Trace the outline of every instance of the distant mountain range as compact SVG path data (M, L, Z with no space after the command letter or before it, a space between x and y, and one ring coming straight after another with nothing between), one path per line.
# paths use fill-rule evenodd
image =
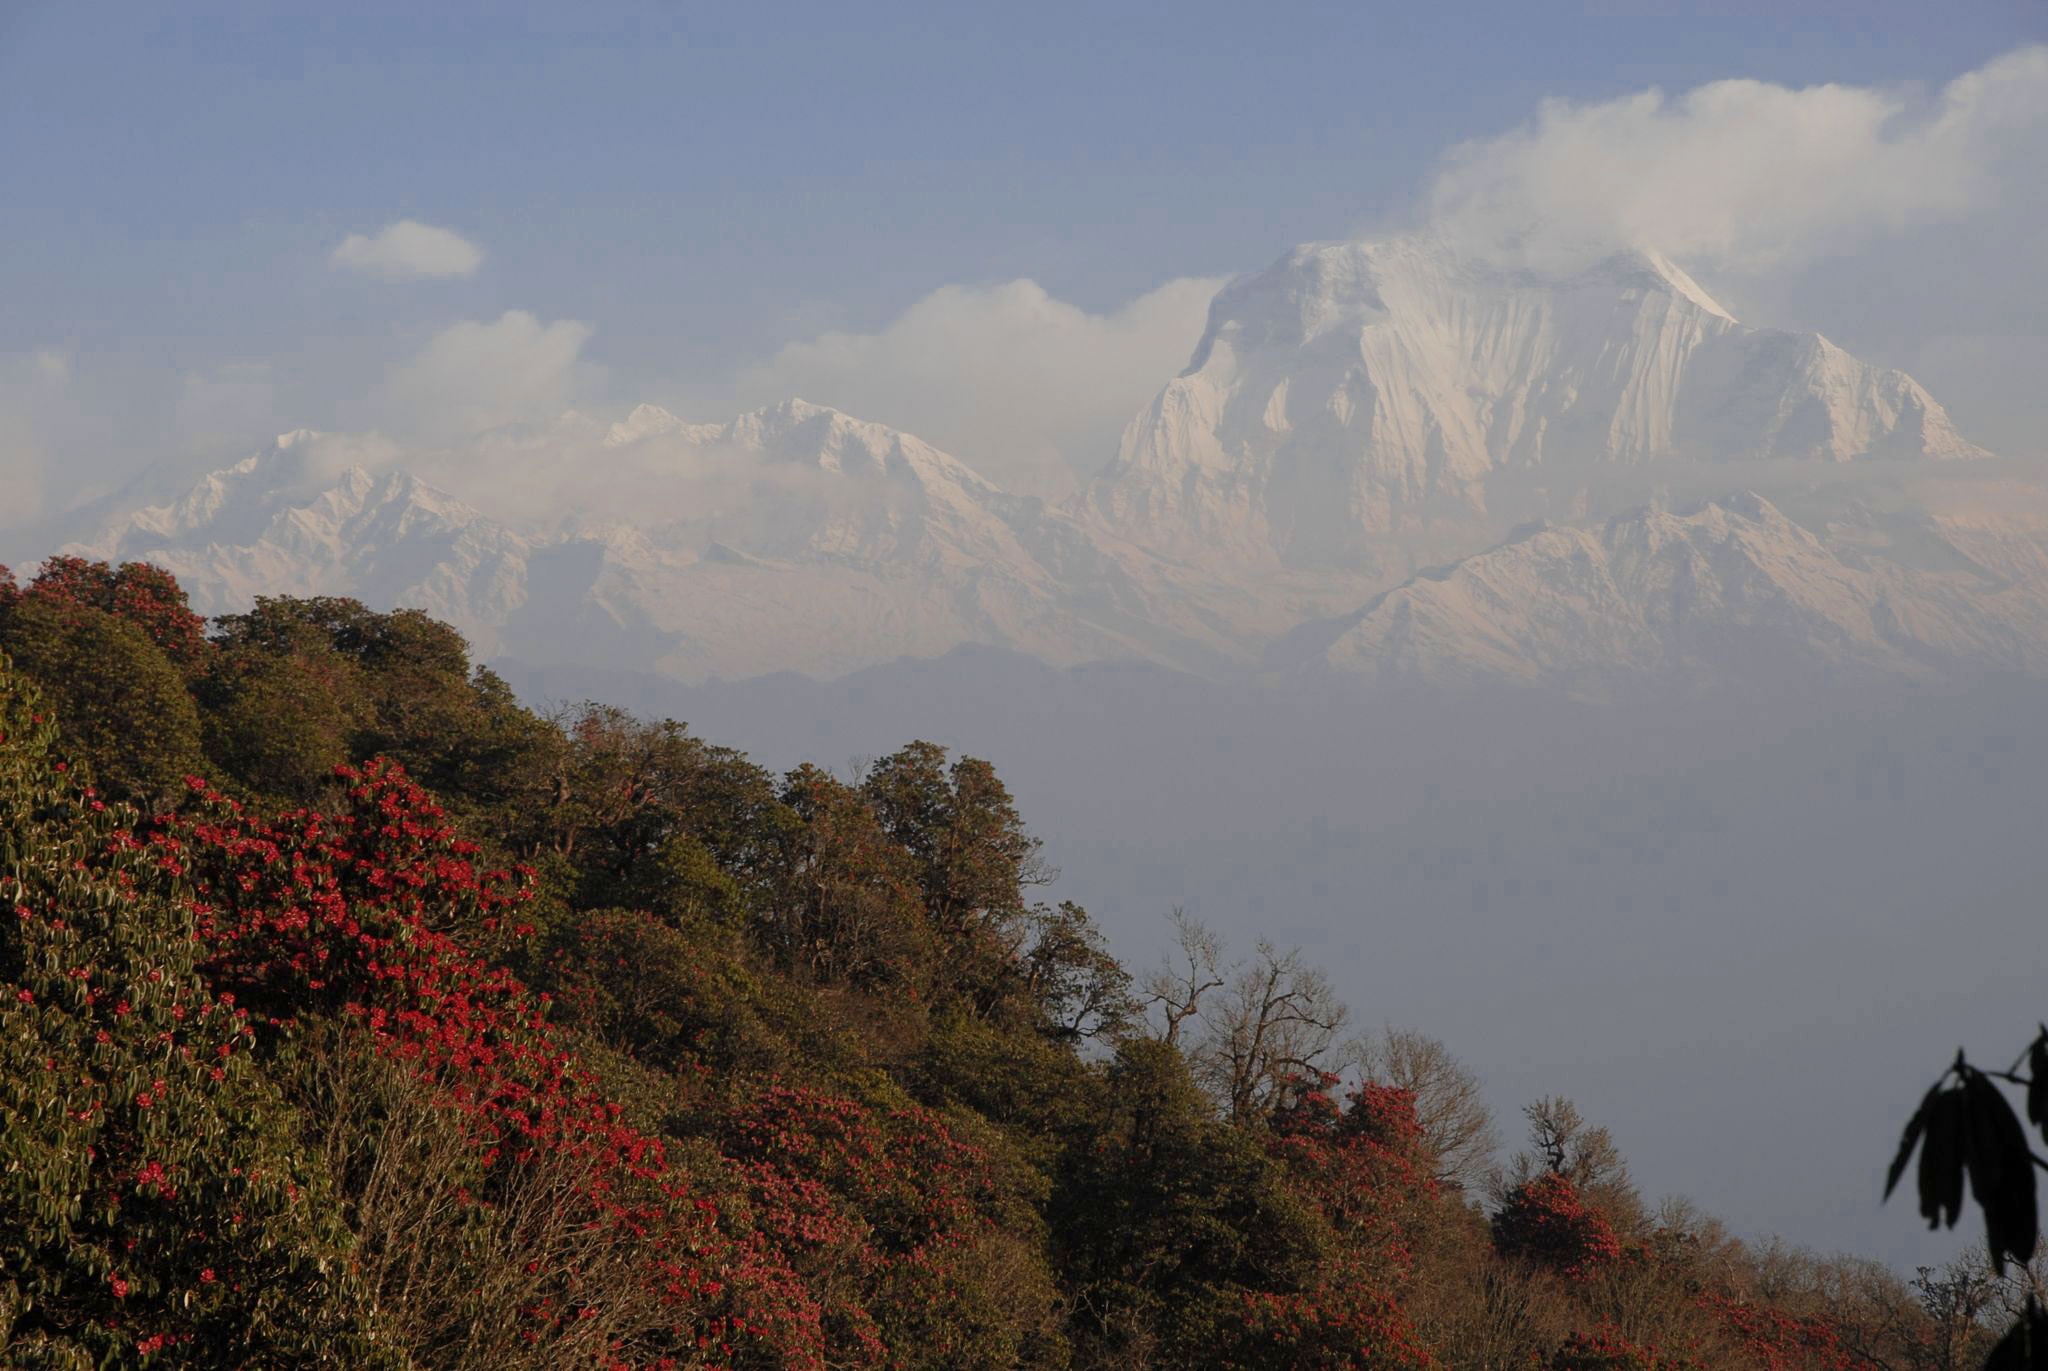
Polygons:
M208 613L239 609L255 595L332 593L421 607L462 627L485 656L645 672L688 682L792 670L823 677L975 643L1058 663L1134 658L1209 674L1313 672L1430 684L1510 682L1596 696L1620 679L1708 685L1779 670L1928 677L1990 666L2037 670L2048 658L2048 508L2039 491L1953 477L1984 456L1912 378L1856 360L1820 336L1744 327L1676 266L1651 253L1620 254L1578 274L1542 276L1478 264L1420 237L1304 247L1220 292L1192 361L1127 428L1117 456L1079 496L1061 507L1009 494L917 437L795 399L710 426L643 405L615 424L578 413L430 451L405 451L375 439L298 431L181 489L152 476L74 521L68 550L169 566Z

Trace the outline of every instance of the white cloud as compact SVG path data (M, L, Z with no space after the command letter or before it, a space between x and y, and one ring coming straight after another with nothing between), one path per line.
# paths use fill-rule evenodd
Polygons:
M271 363L262 360L230 362L180 376L170 428L185 449L224 449L280 426Z
M397 369L386 382L378 398L384 422L398 433L430 440L453 440L501 425L551 416L570 406L591 383L596 369L580 360L581 350L594 331L587 323L563 320L545 324L528 311L512 310L493 322L465 321L438 333L417 356Z
M1205 325L1208 304L1220 280L1185 278L1169 282L1109 314L1094 314L1054 298L1030 279L986 287L950 285L931 292L876 334L830 333L788 346L740 380L742 406L797 396L912 432L961 458L1000 485L1021 493L1057 496L1112 458L1122 428L1166 379L1184 367Z
M71 374L70 358L61 351L45 348L23 353L0 353L0 531L31 522L44 512L49 465L48 430L61 418Z
M1950 83L1932 100L1915 100L1907 90L1827 84L1796 89L1752 80L1719 80L1672 98L1655 89L1597 104L1547 100L1529 123L1503 135L1458 146L1445 157L1427 199L1433 224L1473 249L1542 263L1574 259L1620 246L1652 247L1697 264L1748 273L1785 267L1849 247L1870 233L1962 219L1996 205L2011 174L2037 174L2048 143L2048 46L2016 50Z
M357 234L349 235L332 254L329 264L387 280L402 280L433 277L465 277L474 274L483 259L482 249L451 230L406 219L390 224L373 237Z

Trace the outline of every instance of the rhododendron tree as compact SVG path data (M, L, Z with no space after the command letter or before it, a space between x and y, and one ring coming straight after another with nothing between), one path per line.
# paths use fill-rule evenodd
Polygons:
M1032 1231L988 1149L961 1136L945 1117L907 1102L883 1107L812 1089L772 1084L750 1091L719 1122L721 1141L748 1179L756 1219L826 1299L839 1360L928 1367L1037 1364L1058 1341L1049 1335L1054 1299L1049 1274L1029 1261L1003 1229Z
M131 562L118 565L60 554L45 561L27 587L11 592L13 575L6 573L7 586L0 586L0 612L14 603L48 603L93 608L135 625L154 646L185 671L202 668L207 654L204 620L190 609L186 593L169 572L146 563Z
M1514 1188L1493 1218L1494 1247L1505 1257L1524 1259L1575 1280L1584 1280L1622 1258L1622 1245L1609 1219L1585 1202L1573 1182L1558 1172L1547 1172Z
M347 1236L324 1176L293 1149L292 1112L250 1059L254 1027L230 997L212 995L195 972L192 916L172 868L125 837L121 816L50 748L56 731L34 692L0 660L0 1359L8 1365L403 1365L403 1358L376 1339L367 1301L349 1273Z
M1330 1232L1322 1258L1300 1292L1260 1292L1243 1297L1243 1326L1223 1336L1231 1366L1369 1369L1435 1366L1402 1307L1407 1284L1414 1271L1414 1235L1438 1193L1410 1092L1369 1082L1352 1091L1341 1109L1331 1092L1339 1085L1334 1073L1293 1079L1271 1122L1268 1145L1305 1201L1320 1215Z
M730 1224L713 1193L672 1160L662 1139L634 1127L548 1028L541 1001L483 950L506 947L528 933L519 916L530 887L524 873L479 867L475 846L457 837L439 806L396 765L376 761L346 775L348 807L330 815L302 809L263 821L196 780L190 805L151 827L140 849L190 879L204 974L283 1043L310 1014L359 1027L375 1057L402 1068L443 1116L414 1124L436 1166L418 1182L444 1200L449 1230L435 1234L453 1259L439 1299L412 1313L414 1337L441 1338L465 1328L465 1358L542 1365L601 1354L632 1366L822 1365L818 1309L760 1236ZM384 1263L385 1297L414 1276L404 1261ZM488 1235L470 1266L458 1238L480 1228ZM475 1309L468 1296L480 1284L499 1293L497 1307Z
M1701 1305L1716 1316L1736 1340L1745 1357L1760 1371L1863 1371L1877 1364L1845 1345L1841 1329L1828 1319L1814 1314L1800 1314L1757 1301L1741 1299L1716 1292L1705 1292L1700 1298Z

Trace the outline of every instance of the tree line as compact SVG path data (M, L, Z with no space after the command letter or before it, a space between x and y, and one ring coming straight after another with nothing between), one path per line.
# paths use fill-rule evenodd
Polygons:
M1610 1136L1562 1098L1529 1106L1527 1145L1504 1163L1475 1079L1439 1042L1414 1031L1363 1032L1313 960L1265 941L1239 953L1177 910L1158 966L1125 968L1084 908L1040 898L1052 872L993 767L917 741L845 777L807 766L778 775L685 729L598 704L530 710L443 623L336 598L271 598L207 624L160 569L54 558L24 585L0 568L0 1362L23 1367L166 1366L840 1368L1468 1368L1950 1371L1982 1361L2026 1296L2031 1249L1901 1282L1878 1264L1737 1241L1686 1203L1645 1201Z

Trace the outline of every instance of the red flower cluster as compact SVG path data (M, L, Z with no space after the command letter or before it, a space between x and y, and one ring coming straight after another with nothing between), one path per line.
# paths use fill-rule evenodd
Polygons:
M205 619L189 610L186 594L169 572L143 563L126 563L116 569L103 562L58 555L45 561L27 588L18 590L11 572L0 566L0 612L22 598L98 609L137 625L172 661L190 669L205 658Z
M1274 1117L1268 1146L1283 1162L1301 1197L1323 1215L1338 1240L1310 1289L1295 1293L1248 1292L1243 1301L1242 1351L1233 1353L1242 1364L1369 1371L1408 1371L1435 1366L1401 1303L1414 1267L1413 1235L1439 1188L1421 1151L1422 1133L1412 1092L1369 1083L1351 1092L1341 1110L1330 1094L1339 1078L1326 1074L1298 1082Z
M332 815L303 810L262 822L195 780L187 812L158 820L142 841L160 864L190 875L204 973L225 1002L281 1031L315 1009L364 1025L379 1054L408 1068L463 1120L485 1180L472 1202L488 1206L493 1177L544 1162L570 1162L577 1189L565 1201L645 1255L645 1282L674 1308L667 1365L725 1365L761 1359L796 1368L824 1365L820 1310L759 1233L732 1232L715 1197L703 1194L657 1139L634 1128L554 1036L538 1001L513 975L470 948L521 936L517 916L531 883L521 872L478 869L476 848L457 839L439 807L395 765L378 762L342 775L350 784L348 809ZM557 1336L586 1316L573 1271L562 1271L560 1296L528 1309L535 1337Z
M740 1104L722 1120L722 1143L747 1179L756 1222L821 1290L852 1289L857 1298L832 1301L826 1312L835 1333L837 1359L860 1365L888 1366L889 1335L921 1317L929 1304L942 1307L974 1240L994 1227L989 1215L996 1201L996 1177L987 1152L957 1138L944 1119L912 1103L884 1111L820 1090L771 1085Z
M1576 1280L1583 1280L1620 1259L1623 1245L1606 1217L1585 1202L1570 1179L1556 1172L1548 1172L1514 1189L1493 1221L1494 1248L1505 1257L1526 1259Z
M82 1356L97 1365L198 1339L219 1350L276 1333L275 1311L291 1305L298 1328L268 1345L285 1356L300 1328L316 1337L347 1332L305 1306L311 1290L336 1290L319 1221L302 1201L304 1173L267 1130L264 1105L274 1099L245 1060L254 1033L245 1016L209 993L195 974L191 927L151 852L108 817L91 790L59 776L47 758L55 727L4 671L0 671L0 844L10 855L0 879L0 907L11 912L0 932L0 1098L10 1181L0 1199L0 1231L8 1234L10 1278L36 1290L44 1324L71 1329ZM201 1269L224 1273L219 1289L198 1278Z
M1861 1371L1871 1363L1844 1347L1839 1329L1823 1317L1797 1315L1726 1295L1709 1293L1700 1297L1700 1304L1720 1317L1725 1327L1738 1338L1754 1365L1764 1371Z

